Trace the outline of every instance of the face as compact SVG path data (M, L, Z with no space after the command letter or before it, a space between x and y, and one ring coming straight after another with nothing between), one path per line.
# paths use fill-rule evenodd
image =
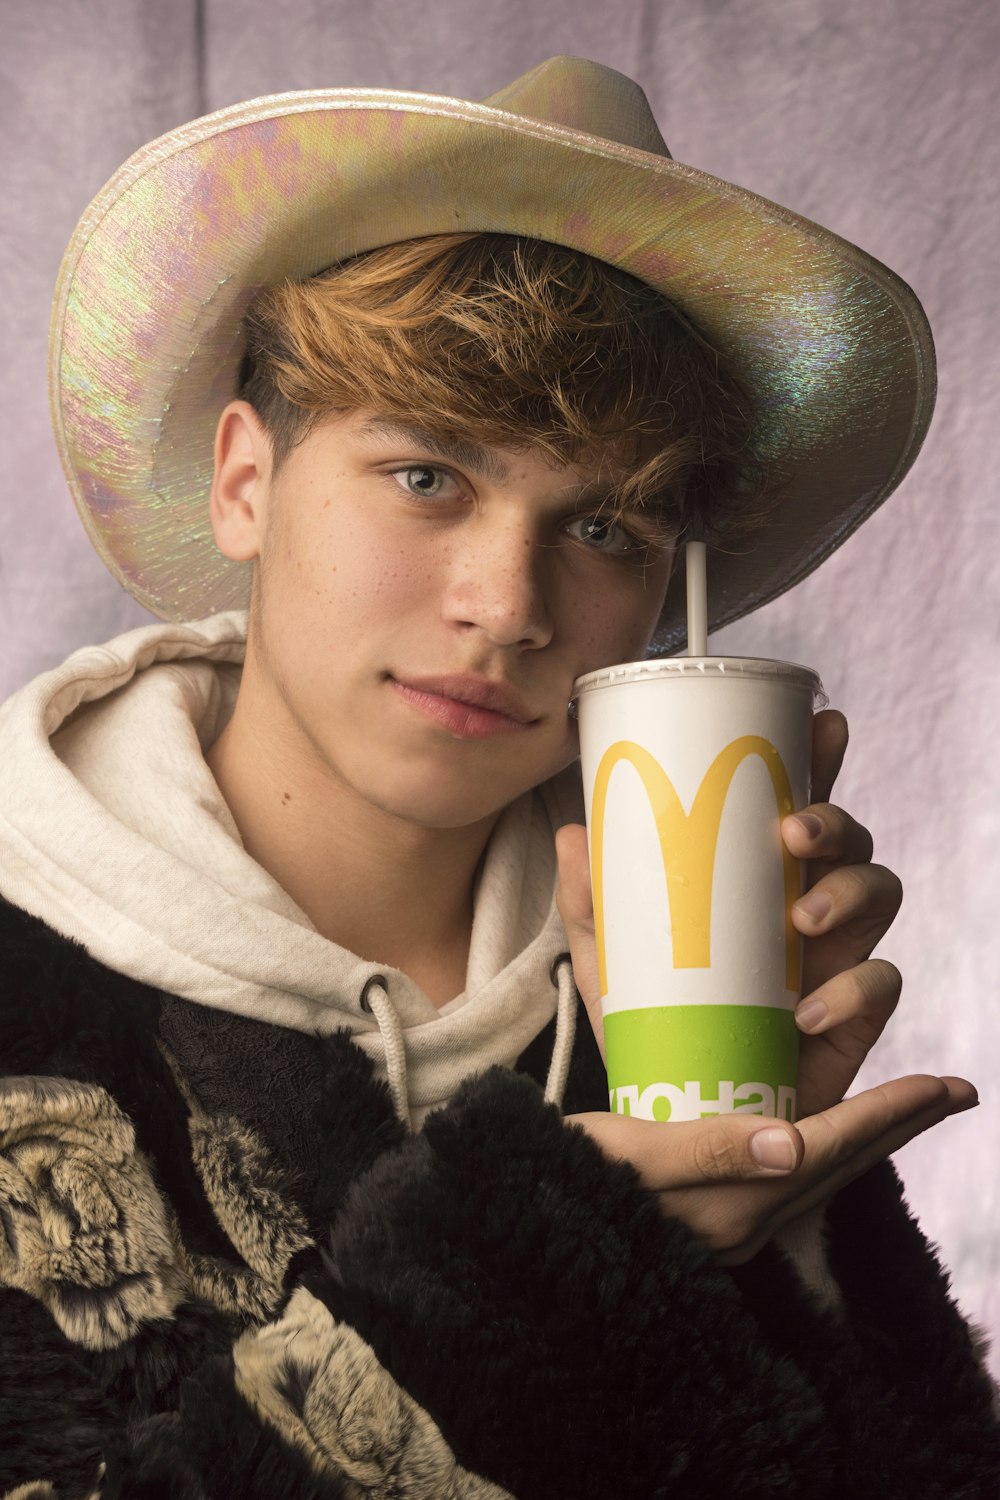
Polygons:
M384 810L427 827L461 827L488 817L578 756L577 726L567 711L574 679L585 671L641 657L658 620L673 561L672 549L648 550L622 526L598 518L603 492L595 465L553 466L537 452L479 448L384 424L363 411L324 422L291 451L275 477L270 475L269 448L250 407L235 402L221 422L213 513L219 545L228 556L258 557L247 663L260 722L282 739L284 755Z

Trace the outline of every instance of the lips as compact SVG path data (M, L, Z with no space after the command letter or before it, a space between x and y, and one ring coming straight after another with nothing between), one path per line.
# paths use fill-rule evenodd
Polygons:
M529 724L536 718L514 689L508 683L460 674L448 674L443 676L412 678L394 678L401 686L419 693L430 694L474 707L500 714L521 724Z

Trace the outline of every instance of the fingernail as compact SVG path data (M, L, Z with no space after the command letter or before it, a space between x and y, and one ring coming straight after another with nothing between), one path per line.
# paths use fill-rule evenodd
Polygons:
M820 891L811 891L795 903L795 910L806 916L816 923L820 922L828 915L832 908L832 900L830 896Z
M794 1167L796 1158L795 1148L791 1138L786 1132L776 1128L759 1130L751 1138L750 1149L754 1158L762 1168L773 1171L788 1172Z
M811 999L802 1002L795 1010L795 1021L799 1028L807 1032L814 1031L829 1014L828 1006L822 1001L815 999Z
M821 819L815 815L807 814L798 814L795 819L800 826L809 838L813 839L819 836L822 831L823 825Z

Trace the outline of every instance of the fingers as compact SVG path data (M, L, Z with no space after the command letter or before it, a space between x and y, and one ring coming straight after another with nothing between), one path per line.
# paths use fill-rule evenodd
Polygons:
M586 828L579 824L568 824L556 831L555 842L559 871L559 884L556 900L568 936L571 928L592 934L594 927L593 900L590 880Z
M803 987L805 994L823 984L834 975L866 960L887 932L899 911L903 893L899 878L884 866L871 864L872 844L870 833L840 808L826 804L812 807L783 821L782 833L787 846L796 857L809 860L810 889L792 906L791 919L795 928L811 941L804 948Z
M870 832L839 807L817 800L796 814L786 817L782 823L782 836L791 853L801 860L839 862L862 864L872 860L873 842Z
M922 1132L978 1102L974 1085L961 1078L909 1075L864 1092L798 1124L731 1115L673 1124L600 1114L575 1115L572 1120L589 1132L607 1156L631 1162L645 1186L658 1193L664 1212L683 1221L709 1244L722 1264L737 1264L750 1258L779 1226L819 1203ZM772 1134L782 1142L792 1161L784 1168L763 1166L754 1156L754 1144L770 1144Z
M978 1102L974 1087L964 1079L912 1075L864 1092L798 1124L805 1148L799 1168L784 1179L731 1184L711 1195L707 1189L669 1192L660 1200L668 1213L680 1211L690 1225L708 1241L721 1264L739 1264L749 1260L780 1227L822 1203L879 1162L892 1155L918 1135Z
M923 1116L936 1112L936 1119L979 1102L973 1084L961 1079L944 1080L930 1075L912 1075L866 1091L798 1124L736 1114L707 1117L698 1121L666 1123L597 1112L572 1116L612 1158L631 1161L646 1186L658 1192L713 1183L766 1178L797 1178L796 1194L845 1165L861 1151L870 1162L879 1159L885 1141L891 1140L890 1151L924 1129Z
M569 943L575 981L586 1008L603 1060L604 1044L592 893L586 830L583 825L569 824L558 830L555 840L559 872L559 881L556 900Z
M886 932L899 911L903 895L901 883L893 872L880 865L841 866L826 875L792 906L792 920L797 929L807 936L818 936L861 918L878 934L871 946Z
M849 1023L864 1021L868 1023L871 1034L870 1047L884 1029L895 1010L902 990L902 977L898 969L885 959L868 960L836 975L804 998L795 1009L795 1021L800 1031L810 1035L817 1035Z
M805 1142L804 1167L797 1176L798 1195L793 1213L781 1212L779 1222L784 1222L825 1199L935 1125L978 1104L977 1090L967 1079L912 1074L865 1091L816 1116L801 1121L799 1127Z
M842 765L849 738L849 732L846 717L838 710L823 710L813 716L812 767L811 771L812 795L815 801L824 802L829 798L835 781Z
M615 1114L591 1113L570 1117L594 1138L608 1157L632 1162L645 1186L655 1191L778 1175L785 1177L798 1166L803 1157L804 1143L796 1127L786 1122L730 1114L694 1121L665 1123Z
M874 1160L887 1141L903 1144L926 1128L921 1122L929 1113L942 1117L978 1104L978 1093L970 1081L961 1078L916 1074L875 1086L800 1124L807 1146L811 1172L816 1176L832 1165L839 1166L852 1156L859 1153Z
M724 1264L740 1264L751 1258L778 1228L822 1203L881 1161L891 1156L918 1135L978 1103L976 1091L966 1079L914 1075L882 1085L858 1095L800 1124L806 1144L805 1161L783 1197L773 1196L771 1206L762 1205L757 1222L743 1237L728 1223L717 1240L717 1259ZM758 1191L774 1194L778 1184L759 1184Z
M873 959L837 974L806 996L796 1009L795 1021L803 1035L800 1051L798 1087L798 1110L803 1117L817 1114L841 1101L897 1008L902 986L901 976L893 964Z

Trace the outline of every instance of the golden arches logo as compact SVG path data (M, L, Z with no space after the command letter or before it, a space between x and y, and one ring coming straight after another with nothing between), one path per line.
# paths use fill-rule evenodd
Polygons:
M607 993L604 905L604 821L610 778L617 764L629 762L639 774L655 820L663 864L673 936L674 968L710 968L711 905L717 844L723 810L735 772L748 756L758 755L770 775L779 817L794 811L789 777L777 748L762 736L745 735L728 744L715 758L698 788L690 813L686 813L673 785L651 752L633 741L621 740L611 745L601 758L595 778L591 814L591 858L596 937L601 994ZM800 892L799 865L782 842L785 907L785 983L789 990L799 989L799 937L791 922L790 909Z

